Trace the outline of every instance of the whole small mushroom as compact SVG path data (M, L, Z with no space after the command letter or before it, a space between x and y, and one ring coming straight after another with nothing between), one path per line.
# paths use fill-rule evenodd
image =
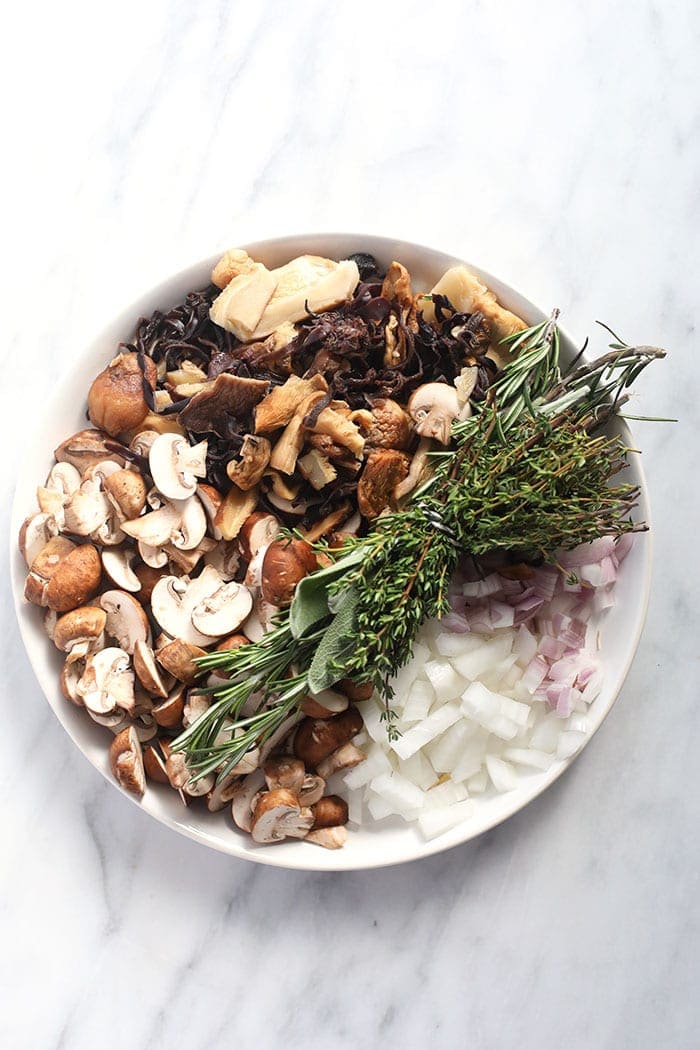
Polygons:
M455 387L443 382L431 382L418 387L411 396L407 407L417 433L423 437L434 438L446 446L450 444L452 424L460 412L459 398Z
M275 606L282 608L290 606L297 585L303 578L316 570L317 561L312 547L302 539L276 540L268 546L262 565L262 596L264 600Z
M89 544L77 546L62 537L54 537L34 560L25 590L25 597L35 604L45 606L58 612L66 612L88 602L99 589L101 578L101 563L96 548Z
M136 353L130 352L117 355L103 371L93 381L88 394L88 414L93 424L113 436L138 427L149 413L149 407L144 396L144 382L153 390L156 384L156 365L149 357L143 358L143 372Z
M272 790L282 788L289 791L298 796L303 784L306 773L304 764L301 760L285 755L277 755L269 757L264 765L263 770L268 789Z
M340 747L347 743L363 729L363 720L357 708L351 706L345 711L331 719L318 719L306 718L300 723L294 738L294 754L304 762L308 769L316 769L321 762Z
M332 827L344 825L348 822L348 807L346 801L336 795L330 795L322 798L311 807L314 818L313 829Z

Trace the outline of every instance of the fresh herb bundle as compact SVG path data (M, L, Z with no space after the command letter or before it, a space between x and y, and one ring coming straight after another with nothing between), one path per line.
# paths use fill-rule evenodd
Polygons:
M572 366L563 377L559 365L558 310L550 319L507 340L513 356L471 418L454 424L452 447L433 456L433 474L402 511L379 517L368 536L349 539L330 566L307 577L298 585L291 607L279 615L276 628L255 645L208 654L199 661L202 670L226 672L228 682L211 688L212 706L172 744L175 750L184 750L195 779L216 771L223 781L246 752L268 739L297 711L306 693L318 692L343 679L373 684L384 700L387 732L395 737L390 678L409 660L415 635L424 621L446 612L448 583L461 557L501 551L519 554L526 559L551 557L557 548L569 548L604 535L618 536L647 527L630 517L639 492L635 486L610 482L626 464L627 449L619 438L594 433L628 400L625 391L645 366L665 353L652 347L629 347L618 339L609 352L595 362Z

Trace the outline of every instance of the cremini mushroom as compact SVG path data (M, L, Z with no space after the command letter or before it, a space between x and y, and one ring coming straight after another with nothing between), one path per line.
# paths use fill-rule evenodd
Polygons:
M142 359L143 371L137 353L130 352L117 355L92 383L88 395L88 412L91 423L113 436L139 426L148 413L149 407L144 396L144 382L154 390L156 382L156 366L148 356Z
M89 711L97 715L110 715L118 708L123 712L132 713L135 704L134 687L134 673L130 666L129 656L123 649L116 647L108 647L88 656L83 674L77 687L78 694Z
M339 825L340 826L327 827L316 829L309 832L305 837L305 841L321 846L328 849L335 849L342 848L345 844L347 840L347 831L345 826Z
M329 795L322 798L311 807L314 818L313 829L332 827L346 825L348 818L348 807L346 801L336 795Z
M202 505L196 496L192 495L181 504L181 510L180 519L172 535L172 543L174 547L186 551L193 550L201 544L205 536L207 525L206 516Z
M320 776L327 780L335 773L343 770L352 768L365 761L366 757L364 752L350 742L342 746L318 763L317 771Z
M191 574L204 556L216 550L218 543L210 537L205 536L196 547L189 549L182 549L173 542L167 544L163 549L171 566L181 569L183 573ZM213 564L218 567L216 560Z
M131 655L134 651L137 640L147 644L150 640L150 628L146 614L141 604L128 592L117 590L111 590L102 594L100 598L100 605L106 614L106 629L108 634L117 640L121 648Z
M206 477L206 464L207 442L203 441L193 446L184 438L176 434L162 434L151 445L149 453L149 467L155 486L162 495L171 500L185 500L197 491L197 479Z
M435 438L443 445L450 445L452 424L459 415L460 407L457 391L454 386L440 382L431 382L418 387L411 396L407 405L416 432L423 437Z
M122 521L130 520L138 517L144 510L146 503L146 485L141 475L132 469L117 469L104 478L102 485L107 497Z
M63 537L53 537L33 560L25 588L25 598L34 603L61 612L66 612L86 603L98 590L101 578L101 563L96 548L88 544L77 546Z
M300 580L317 569L316 557L310 545L302 539L276 540L268 546L262 562L261 579L262 598L276 607L286 607L291 603L296 587Z
M196 644L186 641L181 638L176 638L157 648L156 658L164 669L179 681L192 685L201 672L194 660L205 655L205 650ZM207 639L207 644L211 641Z
M109 459L115 460L119 465L124 466L124 458L117 453L108 449L105 443L108 439L107 435L100 430L92 429L84 429L69 437L56 448L54 454L57 461L70 463L82 474L91 467L104 460Z
M57 531L52 516L46 513L40 513L27 518L23 523L20 530L18 543L20 551L29 569L36 558Z
M190 797L200 797L205 795L214 787L214 775L208 775L195 781L191 770L187 767L185 755L181 752L169 751L165 764L165 768L171 786L180 790Z
M112 741L109 751L110 769L121 787L130 792L137 795L143 795L145 788L145 775L141 745L136 731L133 726L126 726Z
M298 796L302 788L306 774L304 763L299 759L284 755L276 755L268 758L264 765L263 770L268 790L283 788Z
M224 580L233 580L237 574L240 562L240 555L236 541L225 541L221 540L212 547L204 556L204 562L217 570Z
M241 624L251 610L252 598L246 588L239 584L225 581L212 566L205 566L200 575L192 580L187 577L164 576L155 586L151 598L151 607L154 616L161 628L172 637L201 646L211 644L212 639L232 632Z
M183 683L179 683L171 694L153 708L153 717L158 725L165 728L171 729L182 726L185 698L185 691L186 687Z
M53 639L55 646L68 654L67 663L84 658L87 654L95 649L102 639L107 619L106 614L102 609L95 606L83 606L67 613L57 619L53 632Z
M64 509L65 528L67 532L83 537L89 536L101 529L105 524L110 516L111 508L109 501L101 486L101 478L87 478L73 494Z
M85 669L85 659L80 659L72 660L67 659L62 668L59 680L61 691L64 697L78 707L84 707L83 700L78 691L78 686Z
M347 710L331 719L314 719L306 717L300 724L295 734L293 748L294 754L304 762L307 768L315 770L321 762L340 747L352 740L363 728L363 719L356 707L349 707Z
M240 530L238 540L241 555L245 561L250 562L262 547L266 547L278 537L281 530L281 525L277 518L269 512L261 511L256 511L247 517Z
M102 550L100 555L105 574L118 589L134 593L140 592L142 588L141 580L134 569L133 564L136 559L136 552L132 547L121 546L111 547Z
M253 820L252 803L265 784L263 770L259 769L249 775L237 785L232 794L232 815L234 822L240 829L250 833Z
M151 697L158 697L164 699L168 698L168 692L162 676L156 662L155 655L152 649L145 640L139 637L135 641L133 652L133 663L135 672L142 686Z
M143 747L143 763L145 772L147 777L157 783L164 784L169 784L169 780L165 766L165 759L157 741Z
M304 714L313 718L329 719L346 710L349 705L348 697L344 694L327 688L315 694L309 694L303 698L301 708Z
M298 792L298 799L302 807L309 807L317 803L322 796L325 789L326 783L325 779L320 775L307 773Z
M280 841L288 837L304 838L313 825L313 814L311 810L301 807L296 796L283 788L261 793L255 805L252 821L251 832L253 840L259 843L268 843Z
M201 482L197 487L197 495L204 509L212 535L219 542L222 538L221 533L215 523L215 519L223 498L220 492L215 488L207 483Z

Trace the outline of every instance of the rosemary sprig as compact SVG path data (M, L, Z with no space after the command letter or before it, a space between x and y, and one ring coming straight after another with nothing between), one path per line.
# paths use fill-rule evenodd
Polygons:
M616 336L610 352L593 362L578 365L561 374L558 310L548 320L506 340L515 355L492 386L484 403L472 418L454 425L451 449L433 456L434 473L405 509L379 518L367 537L349 539L331 567L311 575L298 586L291 609L279 616L275 629L255 645L208 654L198 662L202 670L225 672L228 681L209 689L214 704L172 744L185 752L195 779L216 771L220 780L227 777L246 752L264 742L298 711L302 698L347 677L359 682L372 681L384 700L388 733L396 733L391 705L391 678L410 657L414 638L423 621L446 611L448 582L462 554L481 555L495 550L518 551L525 557L551 555L555 549L645 528L630 517L638 494L635 486L610 482L626 464L627 449L618 438L593 433L628 400L625 391L645 366L665 354L656 348L627 346Z

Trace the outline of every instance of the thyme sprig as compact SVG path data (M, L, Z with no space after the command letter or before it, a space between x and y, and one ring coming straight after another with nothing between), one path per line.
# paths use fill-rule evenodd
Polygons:
M646 528L631 517L639 493L635 485L610 483L625 466L629 450L619 438L595 432L627 401L626 389L649 363L665 354L657 348L628 346L616 336L609 353L591 363L578 364L561 374L558 310L549 319L505 341L514 355L471 418L454 424L451 448L433 457L433 475L403 510L378 518L368 536L349 539L331 566L306 578L297 589L291 609L279 615L275 628L258 643L235 650L207 654L198 662L202 671L224 672L229 679L210 688L213 705L172 744L176 750L184 750L195 779L216 771L220 781L228 776L247 751L264 743L297 713L304 695L329 687L344 678L373 683L384 702L388 735L397 735L391 705L391 678L409 660L415 636L424 620L442 615L448 607L448 584L461 556L498 551L518 552L525 558L550 556L559 547L569 548L604 535L616 536Z

